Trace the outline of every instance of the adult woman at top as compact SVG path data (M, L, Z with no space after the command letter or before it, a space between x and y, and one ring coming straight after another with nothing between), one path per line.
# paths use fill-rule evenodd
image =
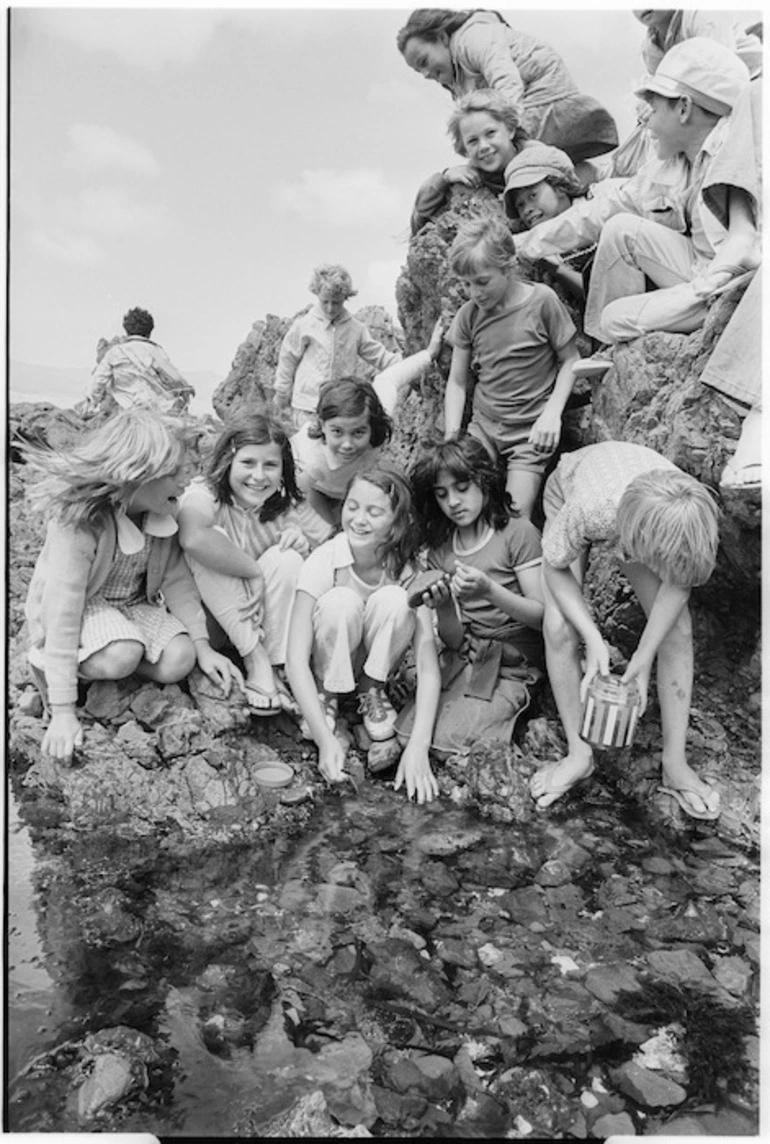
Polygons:
M417 9L410 14L406 24L397 34L397 46L409 66L427 78L440 83L457 99L468 92L480 88L491 88L498 91L518 110L521 127L529 136L563 149L576 164L611 150L618 144L617 128L610 114L595 100L579 91L560 56L547 44L510 27L497 12L484 10Z

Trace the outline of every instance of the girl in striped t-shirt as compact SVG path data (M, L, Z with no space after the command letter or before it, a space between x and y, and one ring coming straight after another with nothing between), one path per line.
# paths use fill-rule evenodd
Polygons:
M283 677L288 621L299 571L309 550L328 537L331 528L303 501L297 486L291 447L281 424L268 416L259 414L240 417L224 429L213 448L206 479L194 481L183 498L179 517L180 541L206 608L244 661L247 700L256 714L269 715L295 708Z

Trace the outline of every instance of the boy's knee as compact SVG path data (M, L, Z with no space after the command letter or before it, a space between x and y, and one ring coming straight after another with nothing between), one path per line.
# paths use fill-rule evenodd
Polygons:
M195 649L191 639L187 636L180 635L173 638L163 652L156 666L157 676L157 682L164 683L178 682L189 675L196 663Z

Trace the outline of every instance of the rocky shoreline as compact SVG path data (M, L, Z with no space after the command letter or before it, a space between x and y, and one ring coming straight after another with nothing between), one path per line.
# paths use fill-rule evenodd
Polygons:
M161 688L135 680L92 684L82 696L85 742L70 769L40 757L42 710L27 669L21 607L42 535L27 507L25 468L12 449L10 470L9 769L14 792L41 859L37 885L44 946L59 988L76 995L95 965L105 984L10 1086L13 1130L103 1128L174 1133L173 1097L191 1066L173 1032L181 1004L212 1068L235 1061L249 1078L220 1135L461 1135L556 1138L658 1133L735 1135L756 1133L758 1100L757 981L759 967L760 503L744 497L723 505L722 542L716 575L692 598L697 671L689 746L694 767L721 793L723 812L717 823L696 823L658 791L660 732L654 700L632 749L604 754L594 783L542 814L535 812L526 781L537 765L561 754L557 719L547 692L511 746L481 742L468 760L450 760L438 775L442 798L429 807L413 807L353 749L350 787L328 791L289 717L260 721L235 694L224 703L197 671L185 685ZM651 335L615 349L613 370L583 392L568 418L568 447L615 437L649 444L713 487L740 431L736 412L698 381L706 360L740 295L740 286L717 300L703 330L691 335ZM457 306L457 288L446 268L446 250L463 216L493 207L482 192L461 194L413 240L397 293L407 353L425 345L436 316ZM271 316L254 326L213 400L219 417L266 394L286 321ZM641 616L623 585L608 575L597 548L589 572L590 600L621 663L639 635ZM405 458L436 420L447 362L443 358L418 388L401 398L393 453ZM10 411L12 439L41 439L61 448L79 431L76 418L53 407L16 405ZM275 791L259 783L259 768L278 759L294 767L293 784ZM270 1095L249 1103L248 1085Z

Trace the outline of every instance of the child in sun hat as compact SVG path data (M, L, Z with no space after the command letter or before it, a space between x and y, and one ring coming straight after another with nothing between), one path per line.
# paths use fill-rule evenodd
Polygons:
M519 257L534 262L547 255L570 252L598 242L585 314L585 331L604 344L627 340L652 330L691 332L704 323L710 293L735 275L758 266L759 165L751 119L748 69L733 52L712 40L696 36L673 47L636 93L651 105L647 126L656 141L658 159L646 163L638 174L595 200L576 200L568 210L524 234L517 246ZM646 292L647 279L659 288Z

